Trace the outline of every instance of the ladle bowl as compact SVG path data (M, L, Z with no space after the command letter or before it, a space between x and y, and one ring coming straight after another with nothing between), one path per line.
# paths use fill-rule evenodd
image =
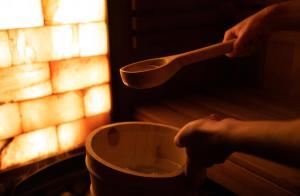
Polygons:
M130 64L123 67L120 70L121 77L124 84L129 87L137 89L145 89L155 87L164 83L168 80L178 71L184 66L200 61L216 57L232 51L233 47L234 40L229 40L229 41L212 45L202 48L179 54L145 60Z

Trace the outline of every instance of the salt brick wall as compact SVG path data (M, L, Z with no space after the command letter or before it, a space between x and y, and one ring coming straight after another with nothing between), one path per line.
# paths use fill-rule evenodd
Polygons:
M0 169L5 169L51 156L83 146L85 138L90 131L110 121L111 100L110 87L109 62L107 56L107 30L105 0L8 0L0 2L0 145L1 154L0 163Z

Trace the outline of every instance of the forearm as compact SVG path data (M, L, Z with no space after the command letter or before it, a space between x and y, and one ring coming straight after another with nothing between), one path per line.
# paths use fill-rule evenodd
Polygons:
M231 148L235 151L243 152L259 156L294 166L300 167L300 156L297 155L300 153L300 120L296 120L292 121L253 121L245 122L239 121L229 129L226 131L224 131L224 137L227 143L231 145Z
M268 24L271 29L271 30L290 29L300 28L300 0L290 0L292 1L288 1L272 5L268 7L267 7L261 11L265 16L266 24Z

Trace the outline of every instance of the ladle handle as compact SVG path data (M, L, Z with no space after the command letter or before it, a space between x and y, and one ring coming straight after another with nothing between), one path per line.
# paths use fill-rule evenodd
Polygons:
M200 61L216 57L231 52L233 49L233 44L235 40L236 39L233 39L228 41L215 44L205 47L187 52L179 54L174 56L179 63L183 66L186 65Z

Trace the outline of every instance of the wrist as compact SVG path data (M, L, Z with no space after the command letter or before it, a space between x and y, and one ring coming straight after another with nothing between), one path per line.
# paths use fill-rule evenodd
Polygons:
M239 144L238 146L239 139L239 135L241 131L239 129L241 123L243 123L243 122L238 120L232 119L225 119L223 120L222 121L223 125L222 130L219 134L218 136L219 142L223 145L224 149L228 149L231 153L239 150Z
M282 2L284 3L280 3L274 4L265 8L265 22L269 28L269 29L274 31L275 30L280 29L287 21L284 19L286 15L289 11L289 9L286 2Z
M275 21L275 16L278 8L276 7L279 5L275 4L277 5L272 5L265 8L260 11L255 15L254 20L257 25L261 28L259 29L264 29L268 31L272 31L275 28L276 24L274 21Z

